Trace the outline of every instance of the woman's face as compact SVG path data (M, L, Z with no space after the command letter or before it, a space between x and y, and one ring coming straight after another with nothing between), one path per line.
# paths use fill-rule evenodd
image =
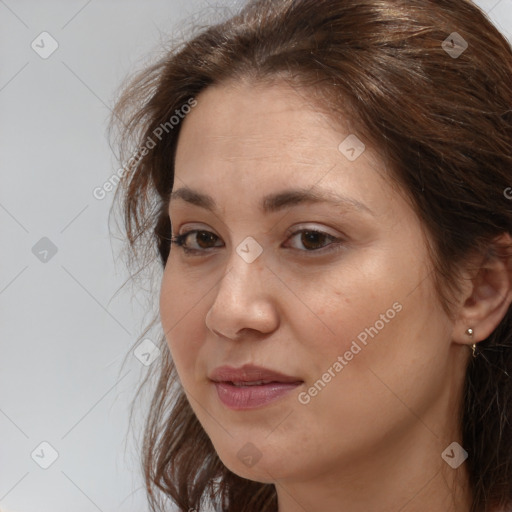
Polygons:
M240 476L263 482L303 481L385 460L396 449L432 448L437 461L451 440L441 437L453 416L454 399L462 374L453 372L452 325L435 297L432 272L419 220L407 202L389 184L383 162L368 146L364 151L347 124L345 130L337 127L285 84L268 86L238 83L207 88L197 99L199 103L184 120L176 154L174 192L169 211L174 237L192 231L184 242L190 253L173 244L165 269L160 301L162 323L177 370L189 402L225 465ZM240 370L245 365L254 365L289 377ZM239 371L237 376L215 371L224 365ZM316 200L297 197L298 190L318 196ZM175 193L186 187L198 195ZM248 386L258 380L278 382Z

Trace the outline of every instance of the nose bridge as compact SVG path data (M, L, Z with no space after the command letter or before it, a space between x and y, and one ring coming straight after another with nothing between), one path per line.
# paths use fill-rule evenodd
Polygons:
M243 298L248 296L261 288L261 279L264 272L264 265L262 255L262 250L258 255L250 241L244 241L235 248L230 256L227 266L228 269L220 283L220 287L218 291L217 298L225 291L234 299L243 301Z
M221 279L213 302L207 315L206 322L209 329L230 338L234 338L240 330L246 328L268 332L276 322L276 315L268 296L269 290L265 290L263 278L265 267L261 251L257 256L254 251L255 247L251 241L245 241L234 248L227 264L227 269Z

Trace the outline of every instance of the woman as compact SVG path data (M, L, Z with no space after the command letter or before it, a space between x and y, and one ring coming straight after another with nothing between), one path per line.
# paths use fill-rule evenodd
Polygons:
M474 4L464 0L253 0L231 19L201 31L132 80L115 108L130 157L122 187L128 239L137 256L156 246L163 269L160 297L162 356L153 366L159 375L145 434L144 469L152 510L162 510L168 497L182 510L263 511L498 512L512 503L512 335L511 192L512 180L512 53L510 45Z

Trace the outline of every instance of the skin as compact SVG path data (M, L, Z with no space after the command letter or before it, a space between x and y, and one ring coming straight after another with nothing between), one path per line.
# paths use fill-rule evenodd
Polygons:
M198 96L198 104L183 122L176 156L174 190L186 186L211 195L219 206L215 213L177 198L171 200L169 210L174 236L197 228L215 234L210 243L190 234L187 245L204 252L190 257L174 244L164 271L160 298L161 320L182 385L194 411L224 464L240 477L276 485L280 512L309 511L468 511L471 494L467 486L466 463L453 470L440 455L454 440L462 444L456 411L459 406L470 344L486 337L498 325L512 299L509 270L501 262L493 263L485 273L477 272L483 261L472 261L454 319L447 318L434 291L432 271L421 223L404 197L391 187L384 164L369 146L357 160L350 162L337 148L352 131L348 119L343 128L333 123L284 82L268 85L240 82L209 87ZM233 411L223 405L207 376L216 367L226 364L238 367L248 362L298 377L305 383L273 404L249 411ZM291 187L314 186L360 201L373 213L324 203L295 205L266 215L258 209L262 197ZM397 302L401 308L306 406L297 399L327 372L364 329L372 326ZM308 228L340 238L339 251L316 253L311 249L334 246L328 235L312 241L287 232ZM250 235L264 250L252 264L241 258L235 248ZM250 441L262 458L249 468L236 455ZM464 332L470 326L476 331L472 341Z

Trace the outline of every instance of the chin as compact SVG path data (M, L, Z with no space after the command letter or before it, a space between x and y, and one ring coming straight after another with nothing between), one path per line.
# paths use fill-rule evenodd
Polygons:
M259 450L249 442L236 451L229 451L229 453L222 452L217 451L219 457L225 466L232 472L242 478L262 483L271 484L278 480L288 477L290 468L287 460L285 456L279 456L275 449L271 452L273 456L265 455L265 450Z

